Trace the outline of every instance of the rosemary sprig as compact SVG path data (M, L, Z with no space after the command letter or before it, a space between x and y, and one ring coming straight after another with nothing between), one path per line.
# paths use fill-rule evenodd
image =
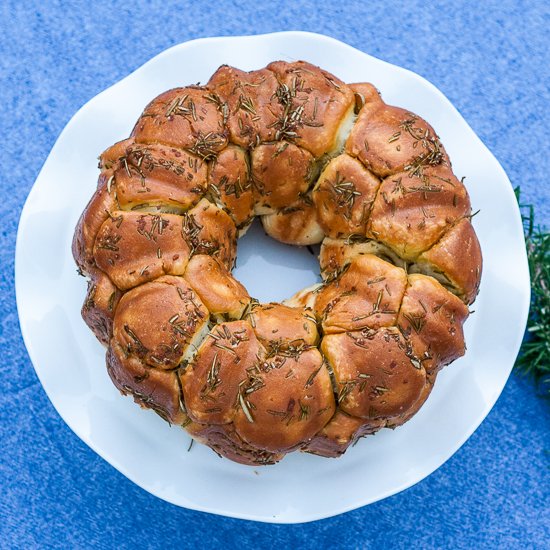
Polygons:
M528 319L526 333L515 367L519 371L534 377L537 382L550 383L550 232L545 228L535 224L533 205L521 205L520 192L519 186L514 189L521 210L524 227L528 260L531 278L531 306ZM550 385L547 392L550 394Z

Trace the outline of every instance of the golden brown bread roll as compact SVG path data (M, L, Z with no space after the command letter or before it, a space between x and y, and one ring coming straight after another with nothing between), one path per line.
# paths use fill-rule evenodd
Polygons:
M164 276L126 292L120 300L114 317L113 328L113 340L119 344L127 356L138 356L146 365L171 371L193 354L208 329L208 311L196 293L182 277Z
M97 189L80 217L75 230L72 243L72 250L73 256L79 268L83 273L87 273L96 266L94 255L94 246L97 235L103 223L108 219L112 212L118 209L118 204L116 198L115 190L112 184L114 177L111 171L107 171L100 174L98 185Z
M392 265L373 255L358 256L347 265L343 273L319 290L315 304L315 313L320 320L325 334L362 329L363 327L376 328L395 325L396 320L407 282L406 272L402 269Z
M274 453L264 450L256 448L246 443L238 434L233 424L211 425L192 422L185 426L188 433L196 440L210 447L220 456L225 457L235 462L247 465L254 466L267 465L274 464L279 461L284 457L284 453Z
M190 245L192 254L205 254L214 256L229 269L233 268L236 256L237 234L236 226L227 213L210 202L206 199L202 199L199 203L183 215L183 236Z
M346 154L342 154L332 160L324 169L313 192L313 197L317 210L317 214L322 228L326 235L334 238L355 235L365 235L372 205L376 196L380 181L356 159Z
M384 180L381 184L370 215L367 235L387 245L405 259L412 260L435 243L454 222L470 213L470 203L468 195L463 185L447 167L439 166L425 168L421 177L403 171Z
M341 148L354 118L355 97L351 89L336 77L311 64L301 61L290 63L282 61L276 61L267 66L275 75L279 82L277 93L279 101L285 110L275 139L290 139L309 151L317 158L325 154L334 152Z
M448 231L433 247L421 254L417 261L416 271L431 275L450 288L468 304L473 302L479 290L482 268L482 258L480 245L473 227L468 219L464 218Z
M105 272L122 291L154 279L165 274L176 275L183 275L191 252L182 232L182 218L171 214L144 214L117 210L110 213L100 228L95 239L94 256L96 265Z
M404 269L407 267L407 263L394 252L385 245L376 240L364 238L359 238L353 237L345 239L334 239L327 237L323 241L320 251L319 259L320 263L321 275L325 281L333 280L354 258L368 254L373 254L386 261Z
M279 100L277 94L280 85L275 76L270 70L262 69L257 71L245 72L223 64L214 74L208 82L208 87L212 92L213 102L218 104L221 111L226 120L231 142L245 148L252 147L264 142L274 141L278 139L279 125L283 115L284 107Z
M303 442L309 440L327 423L334 413L334 397L330 377L319 351L315 347L301 351L291 352L284 350L281 355L270 355L248 371L249 381L242 386L242 405L237 412L235 419L235 428L242 438L253 446L273 452L287 452L302 446Z
M440 165L450 166L449 160L437 135L428 123L416 115L398 107L389 106L381 101L373 94L365 103L360 112L346 144L346 152L356 157L377 176L383 178L405 171L413 175L420 175L425 167Z
M390 419L406 413L419 398L425 383L426 373L410 344L395 327L386 327L376 330L368 328L358 331L326 335L322 341L321 348L333 370L338 391L338 402L341 409L351 415L368 420L373 419Z
M290 344L297 346L313 346L317 344L319 337L315 318L306 310L276 303L255 304L246 317L254 329L256 335L269 352L275 351L279 352Z
M264 229L267 234L277 240L286 244L297 245L311 245L319 243L323 240L324 234L323 230L317 220L317 216L315 207L311 202L308 197L301 198L295 203L272 214L264 215L261 218Z
M185 424L188 420L181 397L181 392L175 372L152 368L144 364L139 357L127 355L123 347L114 341L108 348L106 361L108 372L114 384L123 395L131 395L141 407L151 409L168 422L172 424Z
M84 320L100 342L107 347L112 333L114 314L122 293L101 270L94 268L88 271L89 278L86 298L82 307L81 313Z
M132 131L132 136L136 143L158 143L183 149L205 160L212 158L227 145L228 139L227 131L225 126L223 110L219 108L219 104L211 98L211 93L207 88L196 86L189 86L184 88L176 88L163 93L152 101L146 108Z
M386 104L373 83L347 84L311 63L276 61L261 69L248 72L222 65L205 86L180 87L163 93L149 103L128 138L115 143L100 155L98 187L76 226L72 251L80 272L90 279L82 314L85 321L107 349L107 370L117 388L225 457L246 465L274 464L294 449L335 458L359 439L384 427L395 428L410 419L428 399L439 370L465 353L463 326L479 288L482 263L480 246L471 223L470 200L464 184L453 174L451 162L432 126L412 112ZM269 235L284 243L298 245L320 244L321 281L280 303L259 304L233 276L238 240L257 215Z
M189 285L193 288L207 308L211 315L221 320L240 319L250 302L250 297L244 286L236 280L222 263L214 256L199 254L192 257L188 265L184 276Z
M180 376L188 414L193 421L214 424L227 424L234 420L238 406L247 410L241 387L248 379L248 370L254 368L258 361L258 357L261 351L259 343L250 325L245 320L220 323L208 335L201 345L192 361L186 365Z
M102 171L104 171L118 167L119 162L126 154L127 148L134 143L134 138L128 138L115 143L100 154L98 166Z
M117 198L121 209L145 212L155 212L161 210L165 212L182 213L196 203L205 192L207 177L207 165L201 158L173 147L168 147L158 144L132 144L127 147L125 154L119 161L114 173L114 182L116 186Z
M423 275L410 275L397 320L397 325L403 335L407 337L426 371L430 373L448 364L465 353L465 346L462 326L468 315L468 308L459 298L451 294L434 279Z
M248 156L245 150L234 145L227 145L210 164L208 180L208 188L214 202L228 213L239 228L248 223L254 217L254 197L250 175Z
M288 142L283 141L258 145L251 153L251 174L254 186L256 209L255 214L268 214L293 204L298 201L301 196L305 195L310 185L314 158L308 151Z

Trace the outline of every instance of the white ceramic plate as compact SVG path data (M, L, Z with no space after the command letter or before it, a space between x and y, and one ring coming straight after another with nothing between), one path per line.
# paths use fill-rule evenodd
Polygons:
M372 57L334 39L310 33L288 32L260 36L199 39L170 48L89 102L68 123L53 148L30 193L21 216L16 249L16 293L22 333L37 374L53 405L72 430L104 459L145 490L178 506L230 516L269 522L293 523L315 520L348 511L396 493L420 481L444 463L467 440L494 405L511 371L524 331L529 302L529 279L521 222L512 187L501 166L443 94L420 76ZM122 398L109 379L104 366L104 351L81 320L80 309L85 293L85 281L78 276L69 250L74 227L97 182L96 156L110 144L127 136L148 100L170 87L205 81L222 62L247 70L261 67L275 59L292 60L303 59L326 68L346 82L373 81L388 103L402 106L426 118L441 136L459 178L464 175L474 209L482 210L473 220L485 256L481 291L465 328L468 354L443 371L428 402L411 422L394 431L385 430L361 441L342 458L329 460L301 453L291 454L278 465L254 469L222 460L207 448L197 444L188 453L189 437L180 428L171 428L152 412L139 409L129 398ZM281 299L316 279L317 261L304 249L287 247L265 238L260 230L251 231L239 245L239 266L235 273L260 300Z

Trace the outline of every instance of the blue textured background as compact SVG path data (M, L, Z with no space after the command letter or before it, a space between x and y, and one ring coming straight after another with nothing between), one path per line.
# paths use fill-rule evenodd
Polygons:
M22 205L44 160L63 127L82 104L169 46L196 37L261 33L282 30L307 30L329 34L371 54L421 74L442 90L501 162L514 185L521 184L525 199L537 205L539 221L550 220L550 186L548 179L549 40L550 14L547 3L505 0L437 2L336 2L329 0L282 2L143 2L137 7L125 2L25 2L5 0L0 5L0 126L3 138L0 148L0 311L1 388L0 395L0 547L124 548L139 547L227 548L286 547L318 548L451 547L548 547L550 538L549 493L549 412L547 402L536 397L532 383L513 374L493 411L463 448L437 472L413 488L381 502L335 518L301 526L272 526L212 516L173 507L138 489L85 446L62 422L43 392L27 356L19 331L13 288L13 259L17 226Z

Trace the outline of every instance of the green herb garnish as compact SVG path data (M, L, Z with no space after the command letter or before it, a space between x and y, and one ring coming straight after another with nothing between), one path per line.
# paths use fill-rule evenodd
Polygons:
M537 382L541 380L546 384L550 384L550 241L550 234L545 228L535 224L533 205L525 205L520 203L520 190L519 186L514 189L521 210L524 229L528 261L531 278L531 306L528 318L526 334L515 366L519 371L534 377Z

